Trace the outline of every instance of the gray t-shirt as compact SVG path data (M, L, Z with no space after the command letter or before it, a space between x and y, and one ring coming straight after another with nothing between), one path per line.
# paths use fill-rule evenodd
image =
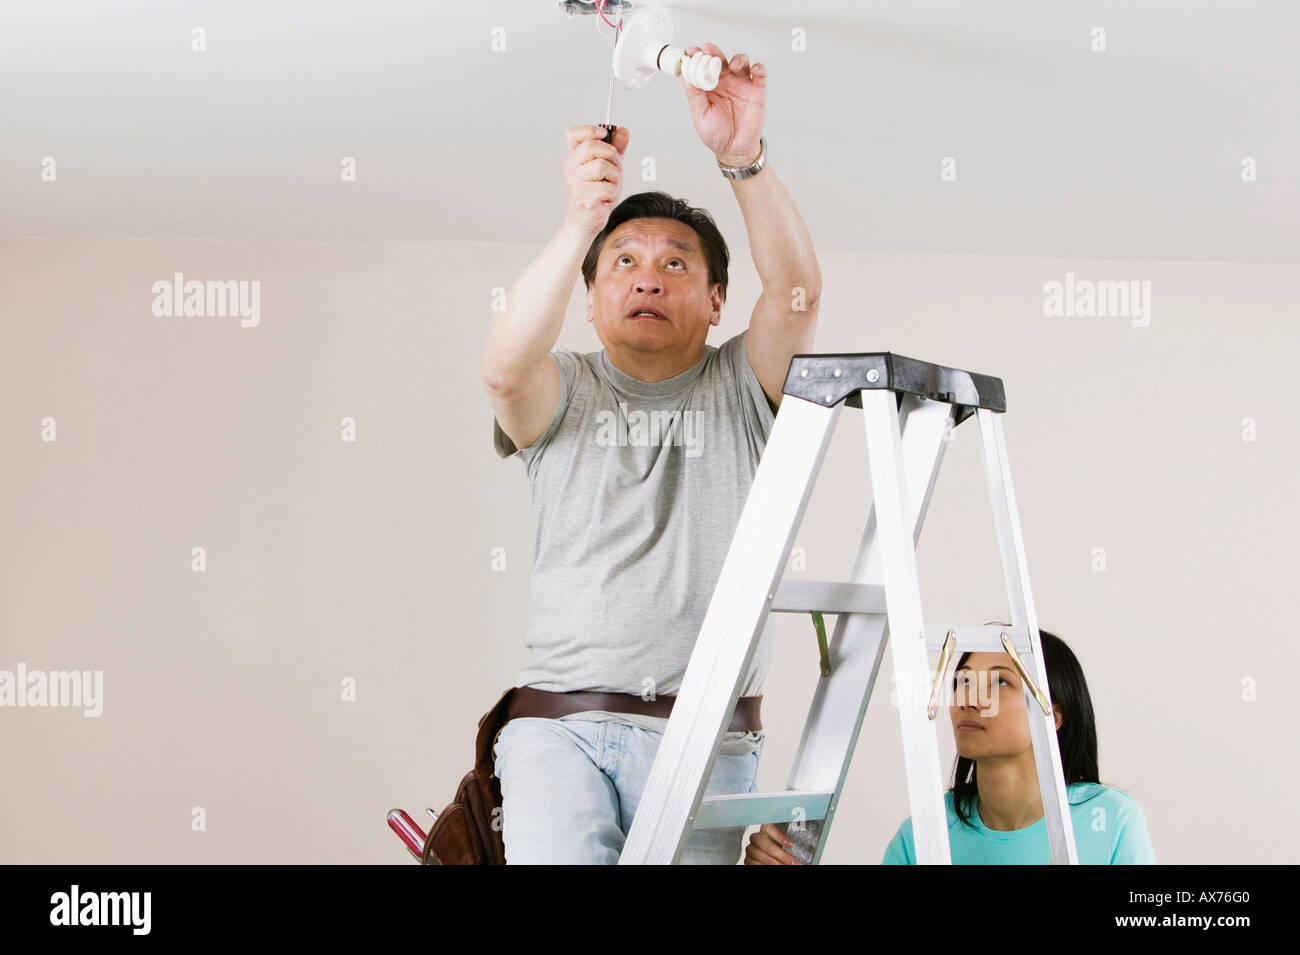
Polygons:
M747 358L746 329L717 347L708 345L698 364L670 379L648 384L615 368L605 350L580 355L557 345L548 355L560 372L561 398L548 427L532 445L519 450L494 419L494 448L500 457L520 456L531 483L535 541L526 640L531 655L515 684L553 691L589 690L647 695L677 694L775 416ZM741 689L741 695L759 694L773 653L774 619L770 614ZM616 719L662 733L666 719L586 710L565 719Z

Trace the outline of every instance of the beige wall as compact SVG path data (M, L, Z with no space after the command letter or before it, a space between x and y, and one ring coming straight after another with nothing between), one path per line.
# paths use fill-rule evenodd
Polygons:
M471 764L475 722L520 668L533 534L523 465L495 458L477 367L493 287L507 287L536 246L282 244L0 239L0 669L103 670L103 714L93 719L72 708L0 709L0 862L394 862L409 858L383 821L389 807L442 808ZM826 254L819 351L891 351L1003 377L1009 405L1006 427L1040 624L1070 641L1085 667L1098 714L1103 781L1129 790L1145 809L1162 863L1295 861L1290 815L1297 783L1295 734L1283 723L1293 675L1296 513L1295 306L1300 267ZM927 620L978 624L1007 614L976 434L968 421L948 451L918 552ZM875 862L908 810L896 715L881 692L870 708L826 862ZM806 548L808 578L846 575L868 502L863 431L853 410L844 416L796 546ZM760 786L782 788L817 672L814 631L806 617L780 618L781 644L765 690L768 735ZM1152 319L1044 317L1042 285L1069 272L1080 278L1151 281ZM197 280L259 280L261 319L154 317L152 284L178 272ZM746 251L737 247L729 303L712 345L742 329L759 288ZM579 351L599 348L574 298L562 343ZM954 751L947 725L939 730L946 780ZM356 418L357 441L339 439L344 416ZM206 548L207 571L191 570L193 547ZM57 441L41 441L44 418L56 419ZM347 677L357 680L356 702L339 699ZM194 807L206 811L206 832L191 831ZM1242 441L1245 417L1256 419L1257 441ZM491 569L493 549L505 548L506 571ZM1257 681L1257 701L1242 701L1245 680ZM1106 571L1093 570L1094 548L1105 548Z

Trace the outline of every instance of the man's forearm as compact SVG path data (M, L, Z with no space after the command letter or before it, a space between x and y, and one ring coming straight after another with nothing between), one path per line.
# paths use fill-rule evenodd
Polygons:
M582 234L565 222L539 254L521 273L507 291L504 311L493 315L483 350L482 373L484 382L491 388L509 388L512 382L523 380L545 357L558 341L574 282L593 237Z
M745 220L753 260L764 290L789 297L791 289L800 287L806 290L806 301L810 304L818 300L821 290L821 276L812 241L802 217L792 199L769 163L758 174L742 180L732 180L731 184Z

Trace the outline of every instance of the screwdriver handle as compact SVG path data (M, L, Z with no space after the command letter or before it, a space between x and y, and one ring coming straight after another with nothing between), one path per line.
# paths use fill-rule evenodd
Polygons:
M400 837L410 853L418 861L422 861L423 848L427 837L424 832L405 811L396 808L387 813L388 826Z

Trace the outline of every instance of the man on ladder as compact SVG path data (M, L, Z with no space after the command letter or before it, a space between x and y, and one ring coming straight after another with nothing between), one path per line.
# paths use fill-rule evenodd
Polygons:
M763 290L746 329L716 348L705 343L710 327L719 323L727 285L728 250L709 214L659 192L634 195L616 207L629 131L620 127L608 144L601 126L574 126L567 133L567 214L562 228L509 289L505 310L494 317L483 352L482 376L495 415L494 441L498 456L522 458L531 484L536 537L527 636L531 652L495 747L507 863L617 863L778 407L791 358L812 350L821 276L806 225L769 164L763 130L767 69L739 53L728 62L716 89L705 92L683 83L696 130L729 181L741 209ZM758 701L773 649L770 622L748 668L707 785L710 793L752 792L763 739ZM556 346L575 270L580 266L588 292L587 313L605 349L580 355ZM679 861L734 864L741 854L744 826L695 831L687 841Z

